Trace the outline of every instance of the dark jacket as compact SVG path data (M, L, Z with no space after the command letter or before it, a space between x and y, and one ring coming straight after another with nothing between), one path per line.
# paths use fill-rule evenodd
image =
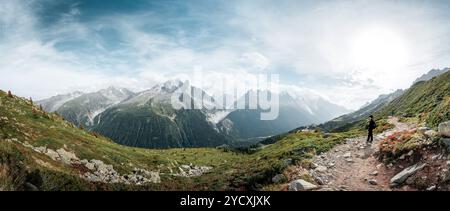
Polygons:
M371 119L369 122L368 127L367 127L369 131L371 131L377 127L375 121Z

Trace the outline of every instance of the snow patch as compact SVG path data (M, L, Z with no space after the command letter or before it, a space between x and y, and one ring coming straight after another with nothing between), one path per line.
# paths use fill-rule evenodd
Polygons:
M218 110L208 113L207 114L208 121L214 124L217 124L225 118L226 118L227 115L233 111L234 110Z

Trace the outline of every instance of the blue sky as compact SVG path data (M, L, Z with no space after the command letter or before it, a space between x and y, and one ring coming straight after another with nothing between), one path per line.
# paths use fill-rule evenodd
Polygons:
M192 0L188 1L112 0L107 1L95 0L36 0L20 1L0 0L0 73L0 89L11 90L20 95L42 98L74 90L91 91L111 85L128 87L136 91L146 89L159 82L191 74L194 69L201 68L212 80L230 75L244 77L259 73L278 73L285 89L314 92L336 103L355 109L379 95L400 88L407 88L415 78L433 68L443 68L449 66L450 50L448 45L450 37L450 3L446 1L385 1L381 0L311 1L267 1L263 0L233 1Z

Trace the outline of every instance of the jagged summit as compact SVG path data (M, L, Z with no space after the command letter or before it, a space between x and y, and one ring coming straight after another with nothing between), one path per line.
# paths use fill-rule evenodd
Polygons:
M180 79L172 79L174 80L169 80L165 82L158 84L152 87L150 90L156 92L164 92L171 93L173 92L184 85L184 81L183 83Z
M433 78L434 77L438 76L444 73L445 73L450 70L450 68L445 68L441 69L433 69L429 71L430 72L424 74L420 77L416 79L413 83L414 84L421 81L427 81Z

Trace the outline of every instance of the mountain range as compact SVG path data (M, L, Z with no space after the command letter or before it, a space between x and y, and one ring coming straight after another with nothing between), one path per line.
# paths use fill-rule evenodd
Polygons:
M346 126L350 123L359 121L365 119L370 115L377 111L388 104L395 99L403 94L404 90L399 89L392 93L380 95L380 96L371 102L365 105L356 111L338 117L317 126L327 131L331 131L335 130L339 131L341 128Z
M340 114L348 112L348 110L343 107L333 104L318 96L308 98L291 94L286 91L284 91L279 94L279 117L273 120L260 120L261 113L266 111L262 109L248 110L236 110L228 114L224 119L219 122L219 127L222 132L235 137L248 139L249 138L262 137L271 136L291 130L299 126L318 123L326 121ZM250 91L241 99L248 99L250 95L255 94Z
M135 93L127 89L111 87L95 92L90 93L74 92L69 94L56 96L36 102L48 112L56 112L74 124L102 134L121 144L131 146L151 148L192 147L211 147L236 142L279 134L303 125L320 123L349 111L341 106L332 103L319 96L311 94L305 96L284 91L279 94L279 117L273 120L260 120L260 116L263 110L259 109L174 109L171 104L171 96L186 83L179 80L172 80L157 85L148 90ZM217 101L201 89L188 85L189 89L209 98L213 104ZM249 94L262 91L261 90L248 92L236 101L248 100ZM190 94L189 98L196 102L200 102L196 97Z

